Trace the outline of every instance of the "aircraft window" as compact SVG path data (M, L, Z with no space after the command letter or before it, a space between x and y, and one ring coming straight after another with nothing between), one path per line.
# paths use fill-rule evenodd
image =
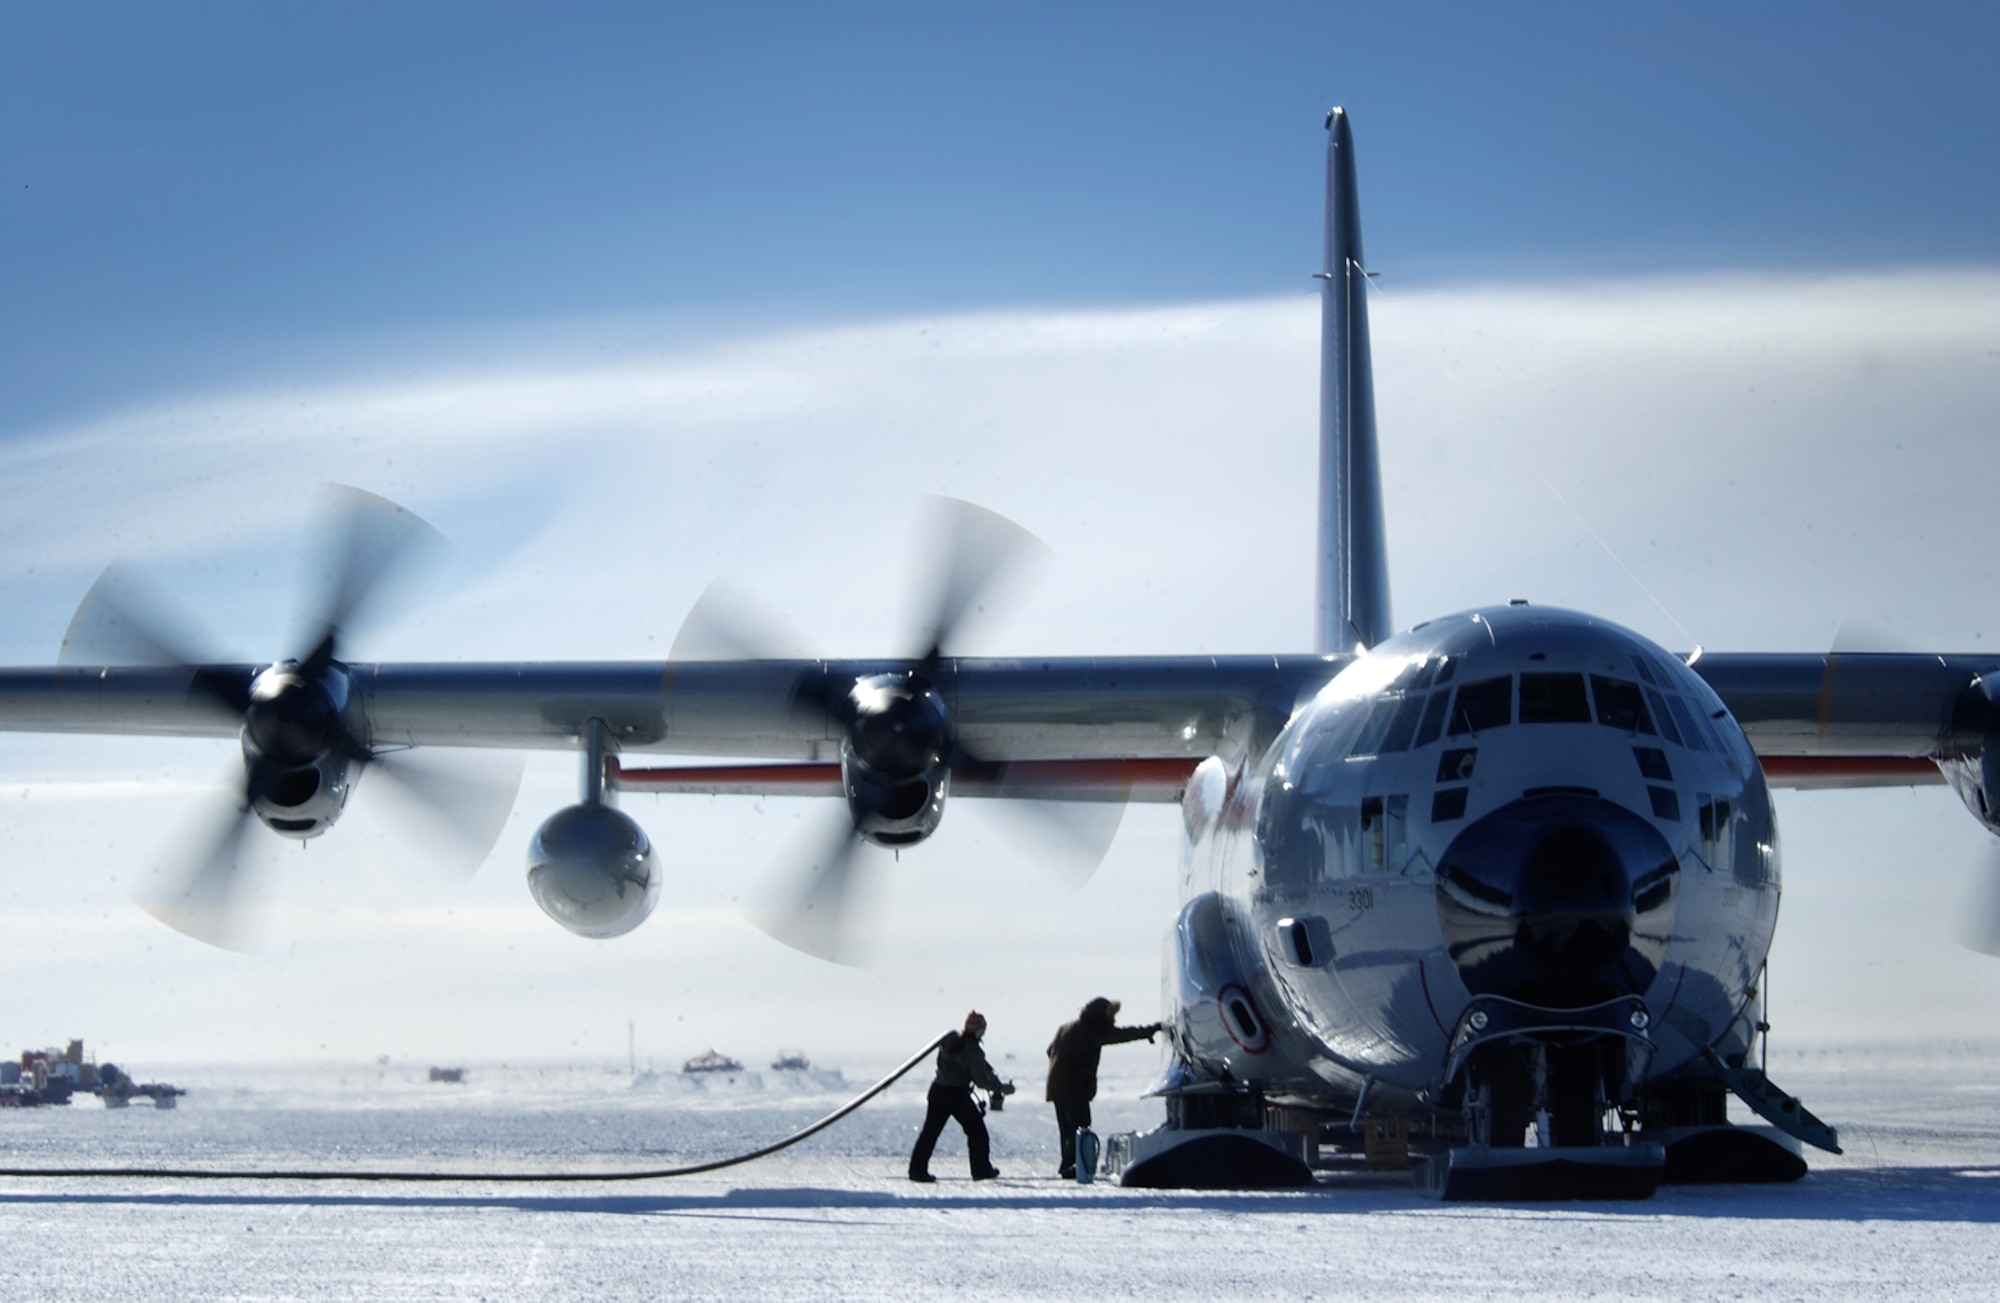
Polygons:
M1393 868L1400 869L1406 856L1408 809L1408 795L1395 795L1387 797L1363 797L1361 811L1361 824L1363 835L1362 872L1367 873L1380 873Z
M1350 754L1358 756L1377 754L1381 741L1400 703L1397 698L1385 697L1377 700L1373 703L1370 714L1357 736Z
M1524 673L1521 677L1520 723L1590 722L1590 709L1582 675L1571 673Z
M1668 740L1678 745L1686 745L1683 741L1682 735L1669 711L1666 698L1656 689L1647 689L1647 699L1651 706L1653 718L1657 721L1661 734Z
M1424 710L1426 699L1425 694L1416 694L1405 697L1391 719L1379 748L1382 753L1406 751L1409 747L1412 735Z
M1648 789L1654 816L1662 820L1677 822L1680 818L1680 813L1677 795L1674 789L1654 786Z
M1419 661L1412 664L1406 664L1397 674L1394 679L1388 686L1387 690L1401 692L1423 687L1430 680L1430 668L1427 661Z
M1463 817L1467 804L1468 788L1459 787L1439 790L1434 793L1431 811L1431 822L1435 823L1455 820Z
M1635 653L1632 658L1635 667L1641 679L1650 685L1655 684L1656 680L1646 658Z
M1655 730L1641 690L1636 683L1594 675L1591 679L1591 689L1596 701L1599 723L1629 732L1653 734Z
M1428 659L1421 664L1417 673L1408 685L1410 691L1421 691L1431 686L1432 680L1437 667L1437 662Z
M1426 746L1437 740L1441 734L1450 697L1450 689L1442 689L1431 694L1412 746L1419 748Z
M1733 810L1730 801L1716 799L1704 793L1698 796L1698 829L1700 837L1708 849L1706 858L1711 868L1734 869L1734 845Z
M1449 656L1440 659L1438 668L1434 680L1434 686L1441 686L1451 681L1455 672L1457 661Z
M1643 747L1634 747L1634 754L1642 775L1647 778L1671 783L1673 776L1665 752L1657 748Z
M1385 867L1400 872L1407 861L1408 795L1391 795L1386 799L1385 838L1386 858Z
M1384 841L1385 834L1382 801L1380 797L1364 797L1361 806L1362 854L1361 870L1366 873L1382 871L1385 850Z
M1703 732L1680 696L1668 696L1666 699L1672 718L1677 724L1686 745L1695 750L1708 750L1712 749L1708 742L1704 740Z
M1446 750L1442 753L1435 780L1439 783L1468 780L1474 772L1477 750L1472 748Z
M1465 683L1458 690L1448 733L1453 736L1477 732L1510 724L1512 716L1512 682L1509 676Z

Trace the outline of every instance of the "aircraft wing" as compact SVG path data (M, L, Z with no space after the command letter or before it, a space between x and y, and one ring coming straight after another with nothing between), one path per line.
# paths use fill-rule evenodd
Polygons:
M573 750L588 720L602 721L617 752L825 763L837 758L841 733L824 711L811 705L828 687L913 664L896 660L755 660L681 662L360 664L349 667L362 736L377 748L434 746ZM1267 738L1347 657L1296 655L943 660L933 676L963 743L983 757L1006 762L1192 759L1239 750L1254 734ZM1775 787L1896 786L1945 782L1939 764L1974 760L2000 718L1989 695L1998 663L1989 657L1918 654L1706 654L1692 663L1743 726ZM0 731L233 738L242 722L195 688L196 681L248 684L259 666L0 668ZM699 790L755 791L712 776ZM791 790L772 773L772 790Z
M1962 777L1977 785L1982 751L2000 731L2000 713L1991 694L2000 688L2000 660L1990 657L1925 654L1830 653L1822 654L1699 654L1690 665L1717 693L1743 727L1773 787L1814 788L1959 784Z
M346 666L353 734L374 751L442 747L576 750L591 720L602 723L610 752L755 758L773 765L688 767L677 780L669 771L623 771L626 786L701 792L835 793L842 732L819 702L861 678L911 668L916 662L891 660L751 660L606 663L362 664ZM1174 799L1198 760L1272 738L1297 705L1344 664L1347 657L1300 656L983 659L947 659L925 669L949 712L958 742L984 762L1009 765L1007 794L1021 797L1126 792L1139 799ZM0 730L150 736L234 737L242 718L217 708L215 697L244 693L258 666L0 668ZM984 795L998 786L975 766L954 785L960 795Z

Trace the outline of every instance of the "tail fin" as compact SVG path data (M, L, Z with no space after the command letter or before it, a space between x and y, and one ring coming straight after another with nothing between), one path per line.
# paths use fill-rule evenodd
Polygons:
M1374 421L1374 405L1353 142L1348 117L1342 108L1329 112L1324 256L1320 421L1320 464L1315 649L1320 652L1349 652L1374 645L1392 633L1380 477Z

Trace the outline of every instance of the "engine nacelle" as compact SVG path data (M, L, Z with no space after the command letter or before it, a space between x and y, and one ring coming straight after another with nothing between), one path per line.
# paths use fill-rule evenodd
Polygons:
M345 736L339 718L349 699L349 680L337 667L312 677L295 661L286 661L267 667L252 680L241 740L247 776L246 790L252 811L272 832L302 840L321 835L337 820L351 791L350 774L352 759L339 739Z
M841 751L843 790L857 835L883 847L898 848L916 844L931 835L939 825L948 791L952 742L951 724L941 699L926 677L912 672L873 674L856 682L846 703L846 732Z
M2000 835L2000 676L1985 676L1973 683L1965 695L1963 709L1980 720L1984 735L1978 753L1970 757L1939 762L1945 777L1969 809L1990 832Z
M542 824L532 839L528 852L527 879L532 896L545 914L571 932L591 939L606 939L627 933L644 921L658 901L661 878L653 845L638 824L618 809L604 804L579 804L559 811Z

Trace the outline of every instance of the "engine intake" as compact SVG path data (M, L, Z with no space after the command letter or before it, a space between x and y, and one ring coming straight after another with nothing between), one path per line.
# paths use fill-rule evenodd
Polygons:
M296 661L283 661L265 668L251 681L241 738L246 774L246 793L251 811L272 831L301 841L323 834L339 817L352 787L349 780L354 748L341 717L349 697L349 682L342 668L329 665L316 674Z
M1960 714L1971 716L1969 723L1983 734L1978 752L1974 755L1939 761L1939 768L1972 814L1991 832L2000 835L2000 675L1989 674L1973 681L1961 698Z
M917 844L932 834L940 824L948 789L953 744L951 723L940 696L924 674L908 671L871 675L857 680L844 704L845 727L841 753L843 791L857 835L881 847L898 848Z

